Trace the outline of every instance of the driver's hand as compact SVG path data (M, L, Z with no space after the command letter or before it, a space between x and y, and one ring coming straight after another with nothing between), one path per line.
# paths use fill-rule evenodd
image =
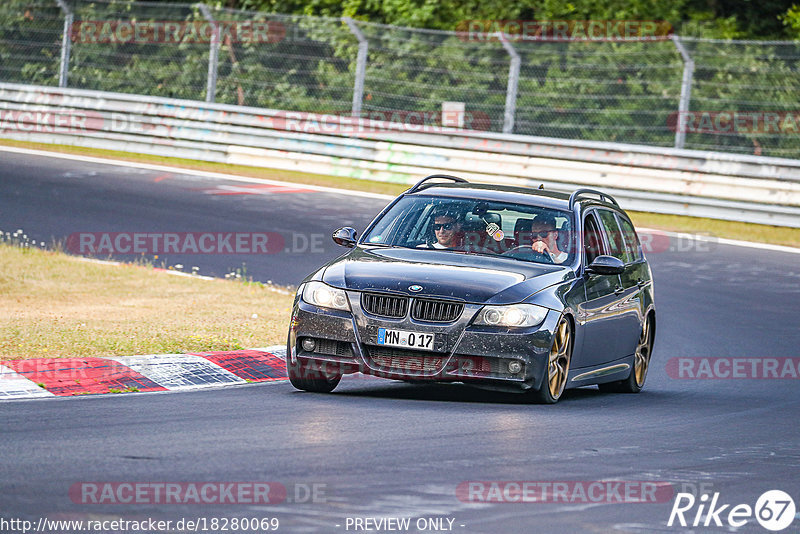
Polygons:
M549 248L545 242L543 241L537 241L533 243L532 242L531 249L539 253L548 253L549 255Z

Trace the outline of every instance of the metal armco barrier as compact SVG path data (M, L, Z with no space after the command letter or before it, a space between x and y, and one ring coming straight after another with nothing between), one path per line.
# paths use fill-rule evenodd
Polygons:
M800 227L800 160L795 160L617 144L521 136L437 127L433 132L416 125L376 122L344 116L319 115L135 95L0 83L0 134L2 138L106 149L411 184L423 176L443 171L478 181L534 186L544 183L548 189L568 191L580 186L595 186L615 195L625 209Z

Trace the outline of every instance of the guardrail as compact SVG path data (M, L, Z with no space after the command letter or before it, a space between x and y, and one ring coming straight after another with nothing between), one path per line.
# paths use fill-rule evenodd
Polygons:
M512 135L437 127L435 133L421 131L421 125L388 123L342 116L320 115L116 93L0 83L0 137L272 168L411 184L422 176L444 171L478 181L534 186L544 183L547 188L566 191L585 186L599 187L615 196L626 209L800 227L800 160L795 160L617 144Z

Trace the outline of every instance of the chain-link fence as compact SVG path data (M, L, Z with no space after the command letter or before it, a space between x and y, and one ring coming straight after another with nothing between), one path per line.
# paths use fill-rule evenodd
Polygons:
M749 42L667 37L642 39L568 40L477 38L461 33L395 27L346 19L270 14L209 7L204 5L98 0L4 0L0 6L0 81L102 90L298 111L347 114L403 120L411 112L422 112L425 121L441 121L443 102L463 106L463 128L551 137L631 143L800 158L800 42Z

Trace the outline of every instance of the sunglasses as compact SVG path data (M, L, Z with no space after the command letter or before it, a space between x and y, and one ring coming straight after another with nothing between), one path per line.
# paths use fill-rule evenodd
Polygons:
M452 229L454 225L454 223L446 223L442 224L432 224L434 231L438 231L442 229L446 231L448 231Z

